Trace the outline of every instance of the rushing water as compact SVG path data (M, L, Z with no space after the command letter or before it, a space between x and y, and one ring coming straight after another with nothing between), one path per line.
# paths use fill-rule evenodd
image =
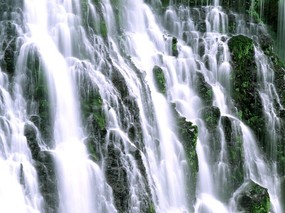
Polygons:
M54 204L58 210L51 210L65 213L118 212L155 212L179 213L184 212L210 213L237 212L236 198L247 185L249 178L269 190L272 212L282 213L281 182L277 169L277 144L281 142L278 133L282 125L275 107L283 109L274 84L274 69L269 59L256 44L255 51L258 85L267 132L264 137L271 142L266 149L266 156L258 145L259 141L250 128L244 124L232 100L231 58L228 43L232 33L241 33L254 38L261 25L247 24L242 15L232 13L234 23L220 5L220 1L203 1L205 6L192 8L182 5L178 6L180 1L170 1L170 5L163 12L158 8L162 3L158 0L147 1L139 0L98 1L58 0L25 0L23 7L23 27L18 29L19 42L16 71L16 78L12 79L2 69L0 79L1 91L0 110L1 114L0 145L0 212L49 212L45 205ZM30 52L37 52L39 71L47 85L47 112L52 124L41 129L31 117L42 113L35 97L29 98L25 89L30 87L21 82L28 82L24 67L31 67ZM197 152L199 168L196 185L190 178L195 171L191 171L183 143L176 127L176 116L172 110L198 126ZM25 125L35 129L39 152L49 153L54 162L55 170L53 199L59 201L48 200L40 172L30 139L25 132ZM153 74L156 66L161 67L166 81L166 93L161 92ZM233 168L228 133L228 128L238 154L241 165ZM219 114L214 128L209 125L205 113ZM241 173L243 182L237 184L232 176ZM51 137L45 137L46 130ZM11 92L10 81L14 84ZM279 33L279 41L284 36ZM279 29L284 29L279 22ZM201 86L206 95L201 93Z

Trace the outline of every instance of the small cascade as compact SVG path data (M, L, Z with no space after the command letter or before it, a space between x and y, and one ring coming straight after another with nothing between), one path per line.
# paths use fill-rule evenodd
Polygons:
M161 31L160 27L156 24L154 16L148 6L141 1L126 1L123 8L121 22L123 29L123 46L124 54L129 55L133 64L140 70L146 73L145 80L149 87L151 94L149 98L145 99L143 94L142 87L127 64L122 61L119 55L119 60L112 56L114 64L118 63L118 68L128 83L128 88L136 98L140 113L142 126L143 141L146 152L144 156L144 164L148 172L149 180L153 197L156 211L161 212L175 212L188 211L189 206L187 204L186 191L184 186L185 182L185 178L183 173L186 162L182 146L178 139L174 128L170 125L173 121L171 116L172 111L166 98L158 89L154 81L153 72L154 67L162 65L159 58L161 53L165 53L170 52L164 40L164 35ZM109 38L113 43L113 47L122 46L117 43L117 38L110 33ZM148 101L152 103L154 112L149 112L145 105ZM107 24L109 30L113 28L110 24L115 23L109 17ZM105 1L105 8L109 7L108 1ZM154 115L155 123L149 119ZM136 183L130 182L131 186ZM154 38L155 42L149 40ZM176 172L172 173L175 168Z
M29 143L26 137L26 124L28 121L28 116L25 109L26 103L20 86L16 79L11 76L17 76L22 74L17 66L16 59L21 41L17 37L22 34L22 23L23 23L21 10L22 4L18 2L7 2L1 2L1 6L0 23L1 27L0 36L0 120L0 206L0 212L15 212L24 213L28 212L37 213L41 212L43 205L43 198L40 192L38 178L36 170L29 147Z
M257 174L253 172L255 165L250 164L242 165L243 164L232 165L236 157L243 157L243 153L242 148L249 155L254 155L254 151L263 152L256 146L256 151L250 150L245 145L249 145L248 138L243 138L247 135L248 127L239 123L242 116L237 113L231 99L232 91L231 79L234 71L231 65L231 59L227 42L228 38L226 34L229 26L228 17L219 6L206 6L202 8L207 11L204 17L195 10L181 6L176 11L170 7L166 14L167 22L175 23L175 25L166 24L171 33L183 39L179 41L180 54L177 60L177 64L185 57L195 58L199 66L195 66L191 65L188 69L193 77L183 79L189 79L188 85L197 85L197 81L193 82L195 75L202 73L202 79L207 86L203 87L205 93L206 88L212 96L209 100L202 100L202 105L197 104L193 105L191 99L186 100L184 95L173 93L173 99L186 104L178 108L183 115L197 124L199 131L199 137L197 147L197 151L199 159L199 169L197 199L195 207L195 212L232 212L231 204L228 205L229 197L238 186L237 180L229 180L228 176L237 175L252 179L268 189L271 199L272 209L277 212L282 212L280 205L280 178L278 175L275 162L277 145L279 138L276 133L280 127L279 119L273 105L275 99L278 110L283 108L280 103L280 101L273 83L274 76L269 62L265 55L255 48L255 59L257 64L259 88L258 89L262 102L263 110L267 125L273 125L274 129L268 126L269 131L268 136L272 142L269 149L270 157L274 163L263 161L263 167L257 167ZM250 36L262 30L260 27L253 24L247 25L241 17L236 16L236 32L244 33ZM185 55L184 48L184 41L190 46L191 50L189 52L193 51L193 55ZM195 23L201 23L198 18L206 19L206 29ZM245 166L250 171L250 175L242 172ZM180 76L180 70L178 65L176 65L176 75ZM257 139L253 137L251 142L257 143ZM197 89L192 94L200 95ZM228 127L233 132L228 136ZM195 113L190 113L190 109L195 109ZM184 101L179 100L179 96L184 98ZM236 148L232 147L231 143L235 144ZM271 171L270 177L265 178ZM264 177L265 181L259 181Z
M49 110L52 112L53 126L54 153L57 169L59 196L59 212L103 212L106 208L110 212L117 212L112 205L107 203L111 200L111 193L105 183L104 176L99 166L91 161L88 156L87 150L83 142L84 136L80 121L80 117L78 101L75 91L74 73L76 72L72 58L74 52L73 40L81 29L76 27L80 24L80 18L73 13L79 13L78 2L65 1L61 4L56 1L25 1L25 11L30 34L27 34L26 42L31 43L37 48L43 69L46 73L49 92L49 101L54 108Z
M2 212L41 212L43 204L43 200L39 190L36 171L32 163L32 157L24 133L24 128L26 117L23 107L25 104L19 89L13 99L9 93L9 82L7 74L3 73L0 68L0 82L1 86L0 90L1 98L0 105L1 119L0 138L0 167L1 171L0 180L0 197L1 201L0 210ZM15 88L16 91L17 86Z
M280 199L281 196L280 191L280 180L276 170L276 166L270 165L264 159L259 150L256 144L256 140L250 130L242 123L241 126L243 136L244 156L246 160L245 163L247 171L246 172L247 177L253 180L268 189L270 197L271 204L273 212L282 212L281 206L282 202Z

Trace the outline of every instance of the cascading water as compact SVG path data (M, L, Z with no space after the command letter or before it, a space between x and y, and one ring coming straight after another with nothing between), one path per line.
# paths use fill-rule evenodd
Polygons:
M36 171L32 164L32 157L28 147L26 138L24 136L24 127L26 116L23 107L25 104L19 93L14 100L9 94L8 81L8 76L2 72L0 76L1 86L1 141L0 164L1 174L0 178L1 182L0 187L0 195L1 203L0 212L40 212L42 205L42 197L40 194L37 179Z
M0 176L0 212L62 212L66 213L111 212L165 212L169 213L194 212L236 212L247 211L240 206L243 193L252 185L257 185L269 194L272 212L283 213L280 170L279 166L282 125L280 114L284 109L275 84L274 65L270 58L265 55L259 42L259 32L265 32L262 25L249 22L244 15L223 9L221 1L171 1L166 8L165 2L157 0L103 0L99 1L57 0L25 0L23 7L23 24L18 31L15 79L11 73L13 66L2 65L2 57L7 61L7 44L2 44L5 54L0 56L1 74L1 120L0 167L3 172ZM249 42L248 46L241 45L246 55L235 57L231 38ZM250 72L248 78L237 74L239 68ZM248 99L244 97L242 106L239 94L248 93ZM264 0L260 1L259 10L262 18ZM256 8L253 1L250 10ZM283 28L279 19L280 33ZM240 37L234 34L246 34Z
M55 153L57 168L59 195L60 204L59 209L60 212L102 212L106 207L109 212L115 211L112 206L107 204L111 194L106 190L104 177L98 165L89 160L87 151L83 142L84 134L80 122L79 113L79 109L75 88L74 73L76 69L73 64L72 56L73 56L72 40L76 35L80 29L77 25L80 24L80 18L73 13L79 11L78 2L66 1L61 4L56 1L46 1L26 1L24 9L30 34L27 35L27 41L33 44L38 50L43 69L48 77L49 97L50 101L55 109L51 109L54 122L53 127L53 137L55 149L50 151Z

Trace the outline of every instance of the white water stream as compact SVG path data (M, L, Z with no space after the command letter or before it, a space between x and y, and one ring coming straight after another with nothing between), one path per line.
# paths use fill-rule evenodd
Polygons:
M48 78L50 102L56 108L52 109L54 122L53 126L54 150L56 158L58 182L60 204L59 208L60 212L69 213L88 213L101 212L107 208L109 212L115 211L111 203L109 206L108 201L112 199L110 192L106 186L103 173L98 165L89 160L86 148L83 142L84 136L80 121L80 117L78 102L78 98L75 93L76 83L73 78L75 72L72 61L68 59L74 55L72 47L74 40L79 30L80 16L74 14L79 12L78 1L65 1L61 3L57 1L34 0L36 1L25 1L25 9L27 22L30 32L27 36L27 42L30 42L37 47L44 69Z

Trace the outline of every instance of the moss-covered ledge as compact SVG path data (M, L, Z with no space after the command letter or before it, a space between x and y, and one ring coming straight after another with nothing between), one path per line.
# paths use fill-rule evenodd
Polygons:
M166 82L163 70L162 69L162 68L156 65L157 66L154 66L152 70L154 79L155 81L155 83L159 92L165 95L166 93Z
M237 207L239 211L239 212L252 213L266 213L270 212L270 201L269 194L266 188L264 188L251 180L250 180L246 183L245 187L242 191L237 197Z
M196 150L197 141L198 135L198 127L191 122L192 121L187 121L185 117L180 116L175 107L175 104L173 104L172 107L176 123L176 129L179 136L179 138L184 148L187 160L187 162L190 170L191 171L186 173L186 182L188 186L187 189L188 193L188 200L194 204L195 202L196 197L195 196L196 192L197 174L199 169L198 162L198 156Z
M261 98L257 89L258 88L257 75L257 66L255 60L254 53L254 44L252 39L246 36L242 35L237 35L229 39L228 44L232 59L231 64L233 69L231 74L232 86L232 95L235 105L237 109L237 116L247 124L254 132L257 138L260 143L260 147L265 151L266 146L266 142L264 138L265 127L265 123L263 113L262 103Z

